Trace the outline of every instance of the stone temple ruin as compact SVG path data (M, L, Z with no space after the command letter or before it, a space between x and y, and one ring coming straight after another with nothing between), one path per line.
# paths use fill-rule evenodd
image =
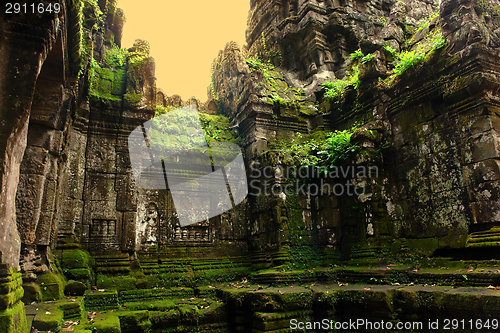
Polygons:
M379 324L356 327L356 331L378 331L394 327L433 332L446 330L444 318L459 320L456 331L471 332L498 328L500 313L500 151L499 134L500 120L500 4L499 0L251 0L245 48L229 42L214 61L207 103L166 95L155 86L155 62L149 55L149 43L139 40L129 49L120 48L124 16L114 0L60 0L36 2L60 8L39 14L5 12L0 22L0 152L0 333L41 332L289 332L305 328L311 331L340 331L350 319ZM192 105L198 110L203 136L181 117L168 123L165 132L143 131L154 141L182 148L196 132L214 149L221 141L239 145L244 161L249 193L241 203L230 195L234 208L220 209L220 197L208 190L209 210L218 209L223 213L183 226L170 181L166 187L139 186L133 167L134 157L128 137L152 118ZM182 181L204 174L173 167L169 172ZM164 174L164 160L149 171ZM188 195L193 210L204 203ZM328 326L308 326L328 318ZM234 176L230 171L224 177L228 182Z

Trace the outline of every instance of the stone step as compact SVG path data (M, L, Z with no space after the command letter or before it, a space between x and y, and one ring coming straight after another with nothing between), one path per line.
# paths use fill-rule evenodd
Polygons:
M95 267L96 273L113 274L128 274L131 269L131 263L128 254L118 254L114 255L108 255L104 256L102 255L98 255L94 256L95 262Z
M469 239L467 240L466 247L485 247L500 246L500 227L492 227L491 229L484 231L474 232L469 235Z

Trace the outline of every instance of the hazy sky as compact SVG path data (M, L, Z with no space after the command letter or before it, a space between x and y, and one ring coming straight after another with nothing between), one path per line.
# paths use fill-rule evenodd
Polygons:
M167 95L180 94L184 101L193 96L205 102L207 98L207 88L210 84L210 70L212 61L228 41L236 41L240 46L244 45L246 24L250 0L192 0L188 1L176 0L118 0L118 7L124 10L126 18L122 41L122 47L131 47L135 39L144 39L149 41L151 45L151 55L155 58L156 66L157 87L162 89Z

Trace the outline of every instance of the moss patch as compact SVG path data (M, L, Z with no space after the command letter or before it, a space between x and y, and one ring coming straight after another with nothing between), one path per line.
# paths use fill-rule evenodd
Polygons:
M128 275L111 276L103 275L98 275L96 278L96 285L98 289L110 289L114 290L123 291L133 289L135 289L136 283L136 278Z
M129 311L125 312L118 313L122 333L137 333L148 332L151 327L151 323L149 319L149 315L148 311Z
M120 320L116 313L105 313L103 314L99 314L94 318L93 322L88 325L92 331L96 331L100 333L121 333Z
M45 301L50 301L60 299L64 297L64 279L61 275L54 273L47 273L42 275L38 277L38 282L40 286L42 294L42 299Z
M17 332L21 333L28 332L28 330L25 312L25 308L23 302L19 302L14 306L6 310L0 311L0 329L4 332Z
M92 310L96 311L101 310L110 310L118 308L118 294L116 290L110 291L91 291L89 290L85 292L84 299L84 306L87 311L92 311Z
M83 283L78 281L69 281L67 285L66 286L64 291L66 295L75 296L83 296L86 290L87 290L87 286Z
M60 331L64 315L62 310L56 307L47 305L42 305L37 309L39 309L33 321L32 326L40 331Z
M66 250L62 253L61 258L61 266L64 268L88 268L90 264L90 255L85 251L78 249L69 249L71 250Z
M33 302L41 302L42 300L42 293L40 285L33 283L29 283L31 284L27 284L23 285L24 293L22 300L24 303L29 304Z

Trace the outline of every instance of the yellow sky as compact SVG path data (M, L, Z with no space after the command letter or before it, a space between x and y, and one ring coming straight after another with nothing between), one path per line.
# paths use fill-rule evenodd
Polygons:
M193 96L205 102L207 98L207 88L210 84L210 70L212 61L228 41L236 41L240 46L244 45L246 24L250 0L192 0L188 1L178 0L118 0L118 7L124 10L126 18L122 41L122 47L131 47L135 39L144 39L149 41L151 45L151 55L155 58L156 66L157 87L162 89L167 95L180 94L185 101Z

